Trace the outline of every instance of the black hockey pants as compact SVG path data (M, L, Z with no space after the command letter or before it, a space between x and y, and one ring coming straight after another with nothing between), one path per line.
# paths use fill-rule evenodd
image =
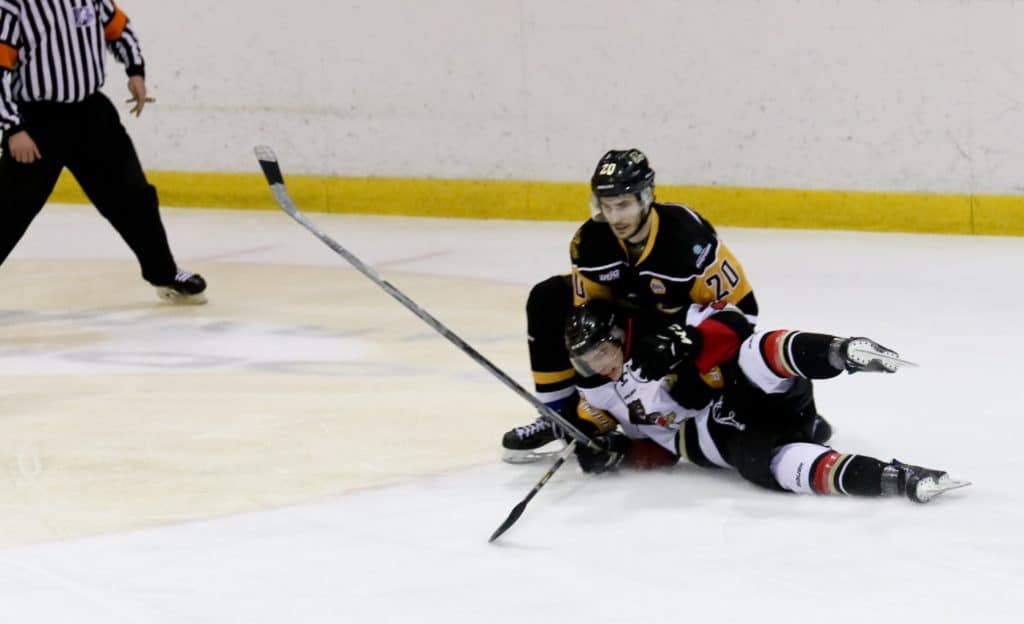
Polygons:
M48 199L63 167L70 170L90 200L117 231L138 259L143 278L153 284L166 285L173 282L176 267L159 214L156 190L146 179L134 147L111 101L99 92L81 102L69 104L53 103L18 103L25 129L36 143L43 158L28 165L14 161L7 148L8 136L3 137L4 152L0 160L0 265L6 259Z

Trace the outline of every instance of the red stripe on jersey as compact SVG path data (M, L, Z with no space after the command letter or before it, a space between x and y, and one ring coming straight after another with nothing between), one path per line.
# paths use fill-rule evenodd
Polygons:
M826 495L833 493L831 474L834 467L842 455L835 451L830 451L819 458L816 462L812 479L812 487L816 493Z
M697 328L703 337L702 348L700 353L696 360L696 365L700 373L704 374L713 368L729 360L738 352L740 345L739 335L729 326L719 321L710 318L703 321Z
M766 363L773 373L780 377L787 378L794 377L797 375L786 362L785 353L786 338L792 333L787 330L777 330L766 334L763 343L763 355Z

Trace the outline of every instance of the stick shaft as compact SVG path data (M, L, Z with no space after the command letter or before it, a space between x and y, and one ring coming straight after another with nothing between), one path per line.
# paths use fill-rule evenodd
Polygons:
M488 541L493 542L504 533L515 523L525 510L526 506L539 491L575 450L576 441L573 439L559 455L556 461L551 467L541 478L522 501L516 505L505 520L494 532L490 537Z
M296 207L287 190L276 157L268 146L256 146L255 152L278 206L296 221L368 278L487 370L510 389L528 402L546 417L555 422L569 433L575 441L597 450L601 450L590 438L558 413L543 403L432 315L418 305L390 283L380 277L376 271L319 229Z

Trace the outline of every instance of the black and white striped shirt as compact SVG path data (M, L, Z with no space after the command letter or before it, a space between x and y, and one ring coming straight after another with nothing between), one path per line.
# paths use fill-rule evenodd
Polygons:
M105 78L105 43L120 62L128 68L128 75L143 75L144 62L138 42L125 15L112 0L0 0L0 129L17 129L21 124L17 103L42 101L68 103L81 101L101 88Z

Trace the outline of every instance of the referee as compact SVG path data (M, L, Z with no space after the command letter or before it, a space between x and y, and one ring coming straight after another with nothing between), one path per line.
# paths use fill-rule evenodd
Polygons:
M133 113L138 117L147 102L144 63L138 42L126 15L110 0L0 0L0 130L4 131L0 161L0 265L6 259L50 196L62 169L67 166L95 207L114 227L138 259L143 278L156 287L159 297L175 303L204 303L206 283L201 276L180 269L173 258L160 216L156 190L146 179L134 147L111 101L98 91L105 81L105 45L126 68Z

